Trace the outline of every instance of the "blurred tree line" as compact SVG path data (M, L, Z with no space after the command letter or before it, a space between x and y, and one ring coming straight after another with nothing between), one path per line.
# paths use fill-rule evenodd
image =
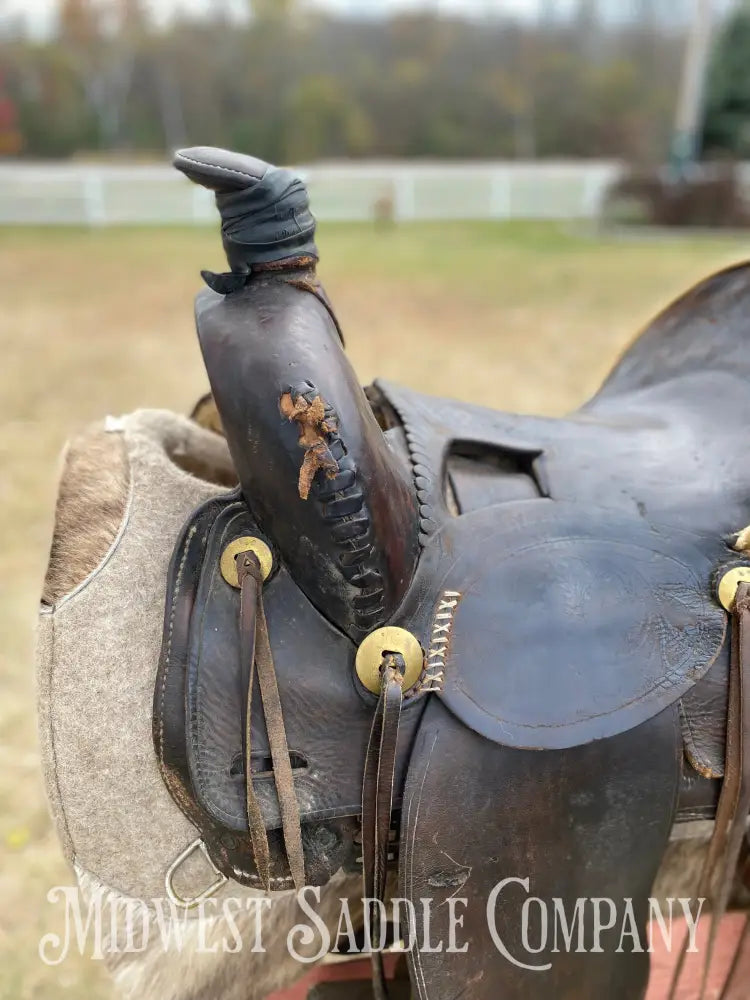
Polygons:
M717 40L708 78L703 139L704 150L709 154L716 152L726 154L736 158L750 158L750 0L745 0L726 22Z
M35 157L61 157L97 151L146 155L184 144L214 144L251 151L277 162L300 162L339 157L624 157L643 164L663 159L668 145L684 46L684 21L673 24L655 14L659 6L654 0L635 0L639 16L626 22L601 21L596 0L579 0L576 14L562 22L553 15L554 4L535 22L508 19L479 22L422 13L376 21L338 18L299 6L292 0L249 0L247 21L230 20L217 2L210 17L198 19L182 15L161 28L151 23L140 0L62 0L54 36L37 41L17 33L0 39L0 103L18 138L12 151ZM723 107L723 123L711 140L726 145L726 132L736 128L726 110L726 80L713 84L710 98ZM738 64L750 67L750 20Z

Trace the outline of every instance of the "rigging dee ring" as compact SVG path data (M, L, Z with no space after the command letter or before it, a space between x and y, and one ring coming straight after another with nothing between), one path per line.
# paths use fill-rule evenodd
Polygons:
M215 867L202 838L198 838L194 841L172 862L165 876L165 889L167 897L176 907L185 910L191 910L199 907L201 903L213 896L229 879ZM197 851L201 852L215 874L216 878L210 885L197 895L192 897L184 897L177 892L173 884L174 875L183 863Z

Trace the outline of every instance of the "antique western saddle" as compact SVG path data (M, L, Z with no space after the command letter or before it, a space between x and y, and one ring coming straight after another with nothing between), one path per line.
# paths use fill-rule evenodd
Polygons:
M240 488L195 510L176 545L168 585L163 647L154 701L154 739L164 779L219 876L268 891L323 884L339 869L364 871L364 898L384 899L388 869L398 867L398 894L415 904L417 942L408 959L413 991L419 998L641 997L648 978L648 956L616 941L597 950L589 916L583 953L540 940L531 961L519 914L524 900L631 899L642 932L649 894L674 822L718 816L700 891L723 910L743 846L750 791L747 742L750 706L750 563L739 528L750 522L750 465L746 456L750 409L750 266L729 268L669 307L628 350L595 398L565 420L521 416L428 396L384 381L362 390L344 353L337 319L316 276L315 226L302 181L287 170L222 150L198 148L177 153L175 165L193 181L215 190L230 273L203 273L208 287L195 300L198 332L214 398L237 471ZM378 905L370 904L375 996L387 995L378 948L384 928ZM458 953L423 948L447 938L458 914Z

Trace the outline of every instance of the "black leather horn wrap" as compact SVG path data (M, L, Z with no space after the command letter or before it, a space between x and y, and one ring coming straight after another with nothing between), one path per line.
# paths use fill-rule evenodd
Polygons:
M303 181L290 170L273 166L257 158L210 147L197 147L176 152L173 164L195 182L215 192L217 206L222 218L222 242L232 272L248 273L254 264L271 262L297 254L317 258L318 254L314 241L315 221L310 209L308 195Z

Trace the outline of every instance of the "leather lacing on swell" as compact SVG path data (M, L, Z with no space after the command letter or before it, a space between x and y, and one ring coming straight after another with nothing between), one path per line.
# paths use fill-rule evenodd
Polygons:
M333 428L326 433L326 444L338 470L330 479L317 475L313 485L314 499L320 504L324 522L328 525L331 537L341 550L338 561L341 572L349 584L361 592L351 600L356 627L364 634L381 624L384 612L384 586L382 574L373 556L374 548L371 536L371 519L362 490L357 482L357 467L338 431L338 417L333 407L323 400L327 427ZM317 397L323 399L317 387L307 380L290 387L292 401L296 402L300 395L310 406Z

